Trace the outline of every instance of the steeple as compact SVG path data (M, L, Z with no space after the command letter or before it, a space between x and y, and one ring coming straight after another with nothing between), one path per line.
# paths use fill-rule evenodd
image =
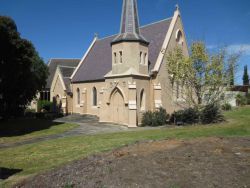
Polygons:
M132 42L138 42L143 43L147 45L150 43L140 34L139 21L137 5L137 0L123 0L123 7L121 20L120 33L111 43L112 44L113 44L125 41Z

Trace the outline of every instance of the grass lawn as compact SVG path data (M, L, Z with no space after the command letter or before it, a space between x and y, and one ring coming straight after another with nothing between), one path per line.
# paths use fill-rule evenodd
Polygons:
M105 134L90 136L79 136L60 139L22 146L11 149L0 149L0 167L12 169L18 169L22 171L1 182L0 185L8 187L23 179L44 171L54 168L77 159L83 158L89 155L109 150L139 141L146 140L155 140L176 138L177 139L188 139L200 137L209 137L220 136L224 137L237 136L250 136L250 107L245 107L226 113L227 122L218 125L208 126L191 126L179 128L149 130L143 131L137 131Z
M20 119L18 120L9 120L5 122L1 122L0 127L0 144L7 144L24 141L29 140L35 138L42 137L50 135L62 133L66 131L74 128L78 126L79 125L71 124L56 123L49 120L29 119Z

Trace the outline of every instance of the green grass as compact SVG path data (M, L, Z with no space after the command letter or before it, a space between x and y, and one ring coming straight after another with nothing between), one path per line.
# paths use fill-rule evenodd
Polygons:
M0 150L0 167L19 169L23 169L23 171L2 182L2 186L10 186L23 179L44 171L49 170L77 159L83 158L89 155L97 153L111 150L118 147L144 140L176 139L189 139L201 137L214 137L218 136L222 137L241 136L250 136L250 107L245 107L229 112L225 114L228 122L222 124L210 126L192 126L180 128L162 129L116 133L105 134L90 136L80 136L60 139L43 142L35 144L27 145L11 149L4 149Z
M20 142L36 138L41 137L57 134L59 134L74 128L78 126L79 125L73 124L69 124L57 123L53 122L50 120L28 119L21 119L17 120L10 120L6 122L1 122L0 127L0 144L9 144L13 143Z

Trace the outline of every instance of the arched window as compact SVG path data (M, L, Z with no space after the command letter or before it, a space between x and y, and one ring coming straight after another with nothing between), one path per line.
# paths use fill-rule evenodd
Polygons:
M145 104L146 100L145 102L146 97L145 99L145 93L143 88L140 94L140 108L141 110L145 110Z
M93 106L97 106L97 90L94 86L93 89L92 93L93 97Z
M144 53L140 52L140 64L143 64L143 54Z
M146 66L147 62L147 53L145 53L144 56L144 63Z
M119 60L122 65L123 62L122 51L119 52L120 56L120 60Z
M176 40L179 45L183 45L184 40L183 39L183 35L181 31L179 30L177 30L176 35Z
M114 53L114 64L118 63L117 62L117 55L115 51Z
M81 89L77 88L77 104L80 105L80 90Z

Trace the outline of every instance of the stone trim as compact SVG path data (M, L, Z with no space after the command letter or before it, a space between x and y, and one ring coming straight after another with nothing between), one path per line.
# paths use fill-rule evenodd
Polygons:
M161 84L160 83L158 84L154 84L154 90L161 90L162 88L161 89Z
M162 51L165 51L167 48L171 38L174 28L175 25L179 16L180 16L180 11L177 9L174 14L173 18L169 27L169 29L167 33L162 47ZM159 56L158 57L155 65L152 71L153 72L158 72L160 68L162 61L163 63L164 53L160 52Z
M162 101L160 100L155 100L155 108L159 108L162 107Z
M129 103L128 107L129 105L129 110L136 110L137 108L137 104L135 100L131 100L130 99Z

